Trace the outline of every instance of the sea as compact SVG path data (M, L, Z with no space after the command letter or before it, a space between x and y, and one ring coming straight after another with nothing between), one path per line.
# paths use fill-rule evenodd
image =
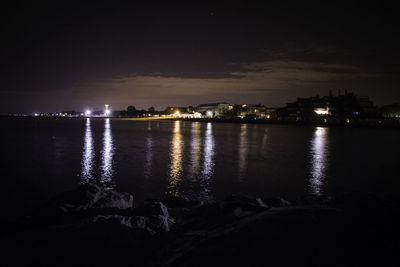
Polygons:
M69 118L8 117L0 119L1 169L1 202L3 215L12 218L29 215L33 210L57 195L87 183L96 183L108 190L117 190L131 193L137 203L146 199L161 199L168 196L179 196L206 202L222 199L231 194L243 194L255 197L279 197L294 199L306 196L333 196L354 191L359 191L382 195L398 195L400 191L399 163L400 135L398 130L348 127L321 127L251 123L247 124L236 123L153 120L144 121L108 118Z

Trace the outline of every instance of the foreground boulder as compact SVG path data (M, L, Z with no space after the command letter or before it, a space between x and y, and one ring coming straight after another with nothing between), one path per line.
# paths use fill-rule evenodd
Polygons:
M133 197L129 194L106 190L96 185L89 184L55 198L36 211L23 225L31 225L11 233L6 240L10 250L4 254L12 257L15 266L219 266L398 266L400 208L400 199L396 198L384 199L367 193L351 193L335 197L304 197L290 202L284 199L265 197L257 198L241 195L231 195L222 201L205 203L180 197L169 197L162 200L149 200L133 205Z
M81 186L74 190L69 191L54 198L47 202L33 213L33 218L41 223L45 222L49 224L64 223L83 218L91 214L95 214L101 212L111 213L117 210L125 210L133 207L133 196L127 193L124 193L111 190L106 190L102 187L98 185L89 183Z

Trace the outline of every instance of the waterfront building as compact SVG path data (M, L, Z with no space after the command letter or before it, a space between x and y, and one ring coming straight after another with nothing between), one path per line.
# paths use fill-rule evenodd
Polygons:
M196 107L196 111L201 114L206 118L222 118L227 111L232 110L233 106L225 102L220 102L222 103L217 103L201 104Z
M334 122L338 122L350 120L357 120L361 118L372 117L376 116L377 112L377 108L372 103L367 96L358 96L353 93L348 93L346 89L344 95L339 93L336 97L332 95L320 97L319 95L307 98L297 98L297 101L291 103L287 103L285 107L278 110L278 115L281 120L290 121L296 121L313 122L317 121Z
M243 118L264 119L269 119L276 118L276 110L273 108L268 108L263 105L257 104L258 105L252 104L241 104L243 105L239 105L237 116L238 117L243 119Z

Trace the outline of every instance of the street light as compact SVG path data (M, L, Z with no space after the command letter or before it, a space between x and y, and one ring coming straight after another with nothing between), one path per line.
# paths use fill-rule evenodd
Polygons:
M105 116L108 116L110 114L109 105L107 104L105 104Z
M90 116L91 114L91 110L86 110L85 113L86 116Z

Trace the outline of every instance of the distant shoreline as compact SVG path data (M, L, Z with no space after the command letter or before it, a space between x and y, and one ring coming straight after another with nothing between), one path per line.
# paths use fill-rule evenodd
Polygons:
M270 119L228 119L206 118L176 118L154 117L126 118L128 117L107 117L108 118L112 119L132 121L177 121L200 122L227 123L254 124L288 125L301 126L324 127L336 127L363 128L390 129L400 129L400 120L392 119L377 119L353 121L349 123L337 122L315 122L293 121ZM4 118L12 118L47 119L51 118L56 119L83 119L88 117L64 117L42 116L37 117L35 116L0 116ZM105 117L89 117L92 119L102 119L107 118Z
M347 123L343 123L319 122L299 122L291 121L256 119L223 119L201 118L196 119L192 118L115 118L113 119L127 120L144 121L161 120L176 121L199 122L228 123L253 124L260 124L283 125L305 126L320 127L339 127L362 128L395 129L400 129L400 121L389 120L373 121L358 121Z

